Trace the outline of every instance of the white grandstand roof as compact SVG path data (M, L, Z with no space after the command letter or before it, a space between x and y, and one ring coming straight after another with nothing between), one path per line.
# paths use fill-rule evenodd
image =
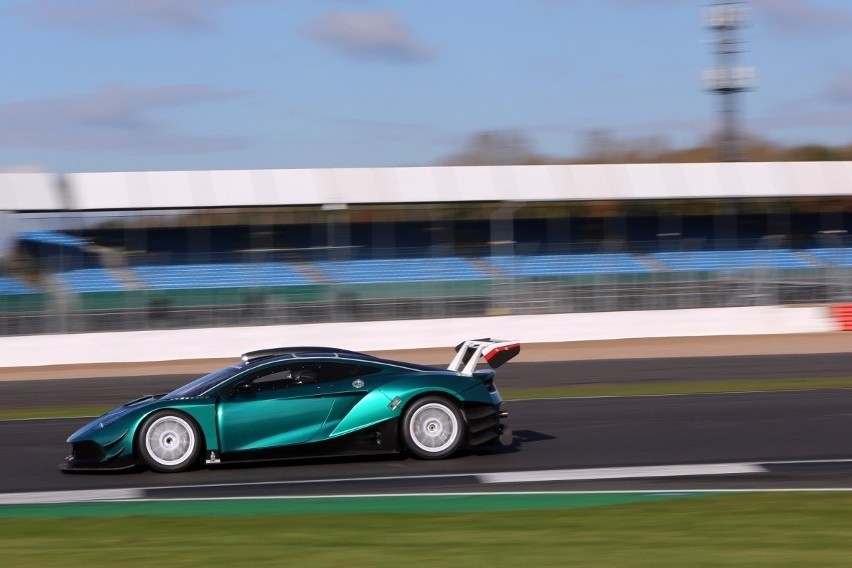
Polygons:
M67 174L64 187L50 174L0 174L0 210L15 211L110 210L167 209L291 205L524 201L561 201L789 197L852 195L852 162L743 162L735 163L571 165L262 170L89 173Z
M0 173L0 211L49 211L60 210L64 208L61 201L62 193L59 189L56 175L41 173Z

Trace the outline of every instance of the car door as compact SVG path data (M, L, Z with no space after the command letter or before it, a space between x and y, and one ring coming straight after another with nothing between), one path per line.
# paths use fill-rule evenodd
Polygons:
M348 416L353 409L360 401L388 379L380 367L360 362L347 362L327 361L317 368L318 378L325 396L333 401L330 411L325 424L320 433L320 439L329 436L341 421ZM370 421L365 415L365 423ZM384 401L381 405L386 405L388 401Z
M326 395L317 379L316 365L308 363L275 363L256 370L220 394L217 421L222 452L230 452L274 448L307 442L315 436L325 421L332 407L333 398Z

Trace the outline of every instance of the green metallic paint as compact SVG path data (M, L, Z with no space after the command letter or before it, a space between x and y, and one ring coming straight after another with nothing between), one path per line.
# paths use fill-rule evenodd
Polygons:
M426 394L442 394L463 403L468 402L476 403L493 404L492 397L480 379L476 377L462 377L453 373L448 373L447 375L430 377L429 385L415 377L410 377L387 384L380 389L390 400L398 396L402 402L401 406L405 406L412 400Z
M261 393L248 393L222 398L217 411L217 422L220 436L221 450L226 452L274 447L307 442L315 436L329 415L334 399L322 395L322 391L315 385L305 385L284 390Z
M361 428L370 426L391 419L399 417L399 408L392 410L389 406L392 399L386 396L380 389L376 389L359 399L356 404L352 404L354 397L347 398L341 395L334 404L341 404L341 408L335 414L336 420L332 420L327 423L328 438L344 435ZM346 407L351 408L347 413Z

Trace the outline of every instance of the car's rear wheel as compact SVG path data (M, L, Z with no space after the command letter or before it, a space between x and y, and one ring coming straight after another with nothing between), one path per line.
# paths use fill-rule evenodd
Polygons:
M138 448L140 456L151 469L160 472L176 472L185 470L196 462L201 448L201 436L198 428L192 419L181 413L173 411L161 411L153 414L143 423L138 440Z
M465 426L464 418L456 405L447 399L440 397L425 397L414 402L404 413L402 436L406 447L413 455L422 459L438 459L446 457L454 453L458 448L464 438Z

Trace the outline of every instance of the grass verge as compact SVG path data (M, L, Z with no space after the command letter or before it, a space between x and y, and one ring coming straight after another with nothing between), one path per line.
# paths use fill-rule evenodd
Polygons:
M101 407L75 407L61 408L47 407L45 408L27 408L0 410L0 421L9 420L60 418L92 417L101 415L109 409Z
M849 521L852 497L851 493L763 493L666 500L589 508L474 512L388 512L222 517L140 516L58 519L24 518L0 519L0 557L5 565L18 567L100 565L119 563L123 566L205 566L214 565L392 567L410 565L578 567L607 566L631 567L738 566L782 568L808 566L849 566L852 525Z
M852 388L852 376L831 378L750 380L733 380L706 382L625 383L600 385L584 385L544 388L518 389L500 389L501 394L505 400L519 400L536 398L559 397L626 396L681 394L706 394L730 392L758 392L804 390L818 390L844 388Z

